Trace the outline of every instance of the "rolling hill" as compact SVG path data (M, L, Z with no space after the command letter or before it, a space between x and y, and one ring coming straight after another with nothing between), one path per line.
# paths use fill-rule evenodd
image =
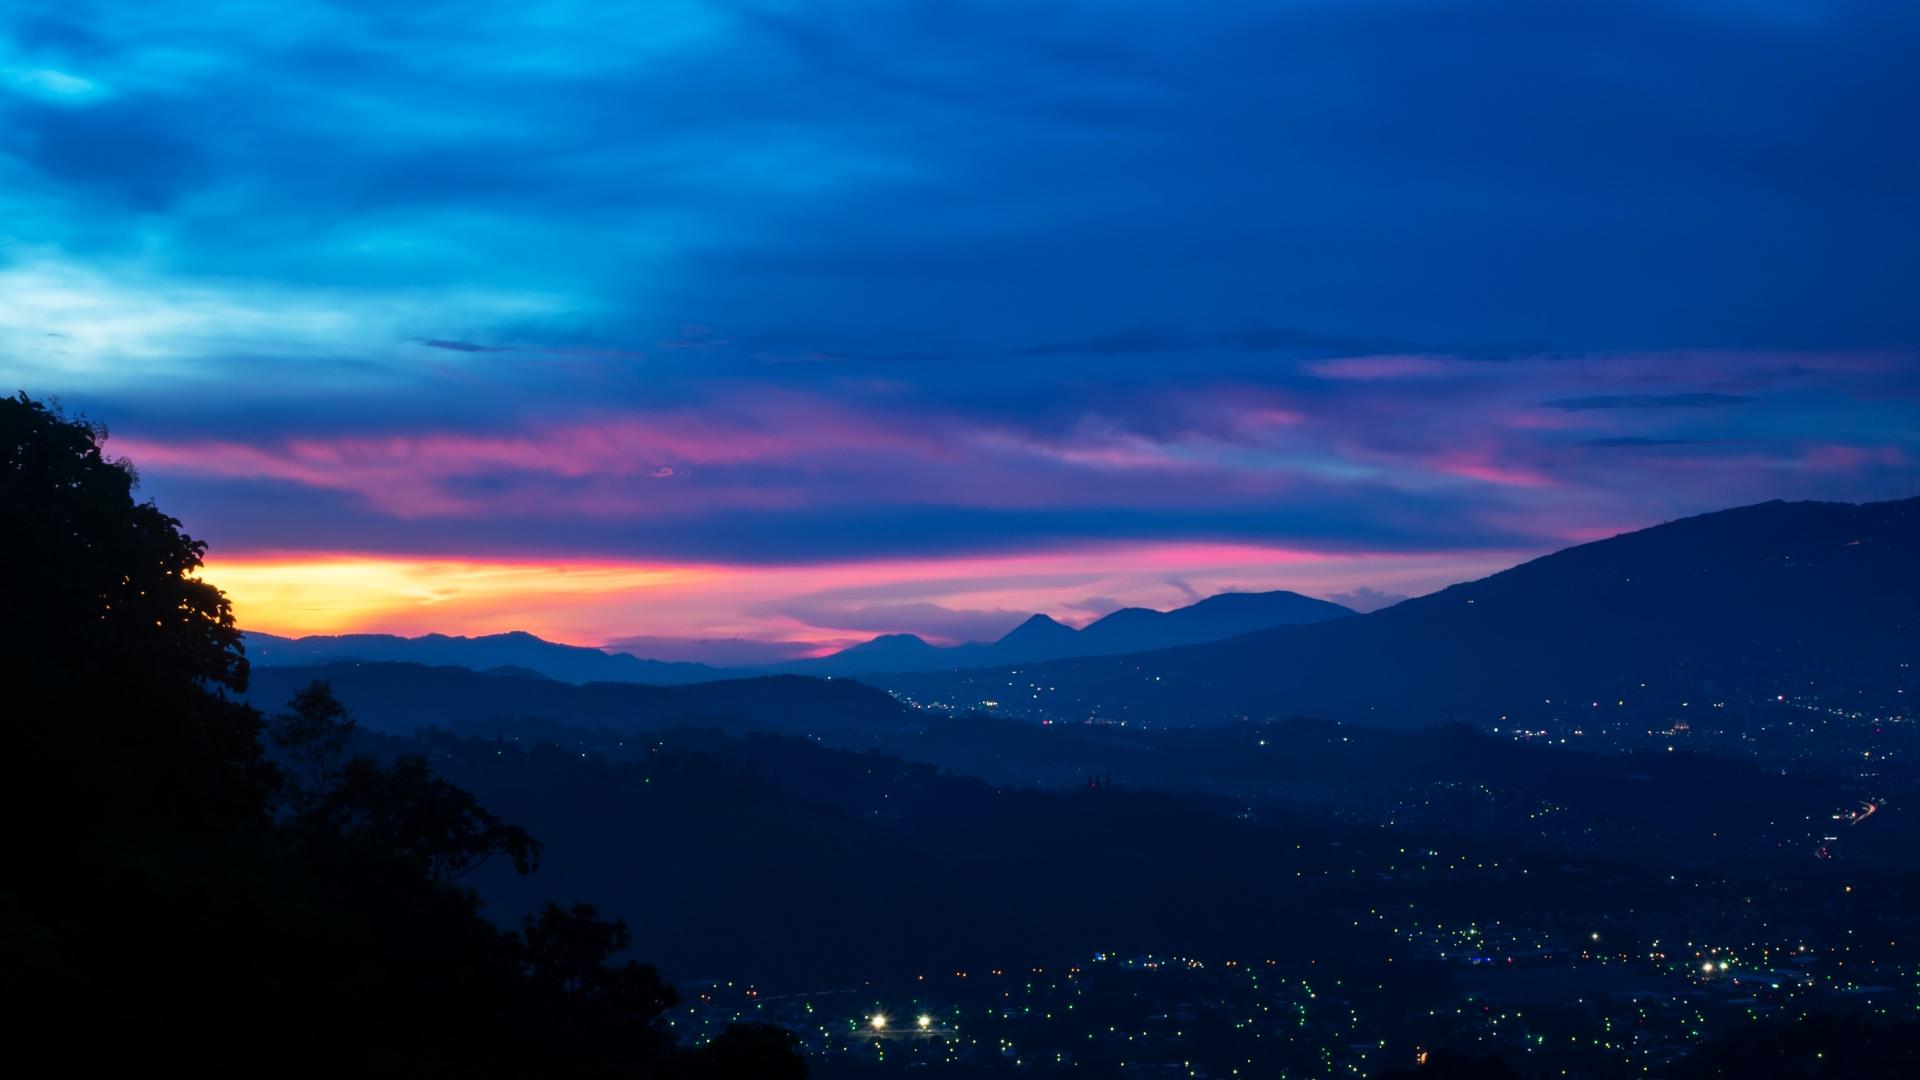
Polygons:
M296 691L315 679L326 680L363 725L378 732L405 734L427 727L485 732L493 721L534 718L571 727L606 728L623 734L683 725L715 728L736 733L759 731L861 742L867 734L913 724L913 714L885 693L856 682L781 675L670 687L605 681L579 685L509 672L477 672L460 667L342 661L319 666L256 668L246 698L269 715L282 707Z
M1300 715L1403 728L1458 720L1483 726L1533 717L1594 715L1628 703L1700 710L1761 696L1847 693L1901 701L1920 651L1920 499L1868 504L1774 502L1693 517L1569 549L1367 615L1257 632L1211 644L1110 658L1067 660L1027 667L882 679L916 700L964 707L992 699L1013 710L1065 717L1100 717L1162 724Z
M665 662L550 641L519 631L474 637L434 634L411 638L385 634L319 635L291 638L256 632L246 633L246 649L253 667L296 667L344 661L387 662L457 666L479 671L512 667L570 683L609 681L675 685L744 677L748 672L726 670L695 663Z

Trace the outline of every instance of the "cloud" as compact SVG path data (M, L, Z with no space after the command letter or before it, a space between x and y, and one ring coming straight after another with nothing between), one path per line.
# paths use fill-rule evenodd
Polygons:
M1056 342L1013 349L1013 355L1031 357L1074 355L1112 355L1164 353L1200 346L1202 341L1161 330L1140 328L1111 332L1075 341Z
M843 604L796 600L767 606L767 611L818 629L876 635L910 633L940 644L996 640L1028 618L1031 612L1003 610L973 610L957 609L930 602Z
M694 662L723 667L750 667L776 664L801 659L817 653L818 645L801 641L761 640L746 638L709 638L650 635L633 635L607 641L601 647L612 652L624 653L642 658L674 662Z
M1600 395L1554 399L1541 403L1546 407L1570 411L1629 409L1699 408L1753 403L1757 399L1747 396L1708 392L1692 392L1661 395L1652 394Z
M1511 564L1515 552L1379 552L1332 555L1246 545L1173 543L1055 551L972 552L936 558L853 560L787 566L728 563L709 557L698 561L388 554L318 548L247 554L213 551L204 577L229 593L242 627L290 635L374 630L410 634L440 631L479 634L521 629L558 641L653 652L656 657L732 664L749 655L821 654L889 632L912 632L940 642L998 637L1032 610L1066 612L1092 594L1126 598L1142 607L1169 608L1168 579L1180 581L1197 597L1236 588L1259 590L1290 587L1326 596L1360 576L1421 592Z
M1604 531L1763 498L1857 498L1911 479L1920 447L1920 311L1912 304L1920 159L1899 120L1920 111L1905 45L1920 32L1920 7L1887 2L1807 8L1798 24L1726 4L1572 6L1552 19L1513 19L1507 4L1122 5L1099 19L964 0L926 10L854 0L794 6L419 3L397 21L366 5L292 5L268 21L235 0L185 6L82 0L77 15L27 12L1 48L0 386L56 396L110 424L153 497L232 557L321 549L387 560L722 565L756 584L707 607L683 598L565 615L530 592L484 610L368 608L479 624L520 611L588 641L627 636L829 642L823 629L757 606L818 590L769 575L881 564L832 599L844 616L872 605L926 603L952 612L1063 611L1091 596L1155 606L1250 582L1413 591ZM934 589L919 568L978 559Z
M472 353L505 352L517 351L514 347L485 345L455 340L427 338L417 339L419 344L432 348L450 351Z
M1012 355L1024 357L1072 356L1116 356L1210 351L1279 352L1311 357L1361 357L1406 354L1453 360L1503 360L1549 353L1549 346L1523 343L1423 344L1395 338L1321 333L1309 330L1257 325L1233 331L1215 332L1189 332L1147 327L1126 328L1077 339L1027 346L1012 350Z
M86 77L49 68L25 68L0 66L0 81L20 93L58 104L78 104L98 100L107 96L108 90Z
M1705 440L1680 438L1665 438L1634 436L1613 436L1582 440L1582 445L1600 448L1614 448L1625 449L1671 447L1701 445Z

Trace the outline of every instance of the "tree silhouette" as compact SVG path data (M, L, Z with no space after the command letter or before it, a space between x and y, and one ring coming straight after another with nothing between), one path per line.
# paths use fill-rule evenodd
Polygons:
M6 711L5 732L14 749L0 766L0 799L9 810L58 815L70 825L107 822L137 808L146 818L262 812L276 779L262 757L256 713L224 696L246 686L247 666L229 604L216 588L196 578L205 545L180 531L179 522L132 495L137 479L130 465L104 455L105 430L21 395L0 399L0 567L5 567L6 603L0 605L0 666L13 707ZM85 714L86 723L50 723L48 717Z
M435 776L425 758L411 755L400 757L389 767L368 756L359 754L346 762L332 788L318 799L308 820L367 849L413 864L435 882L450 884L497 856L509 857L517 873L530 874L537 868L541 845L518 826L506 824L480 806L472 794Z
M525 916L521 933L528 969L537 982L566 996L595 1003L626 1022L650 1022L678 1002L676 991L662 982L652 967L630 962L617 969L607 963L628 948L631 937L624 921L600 919L597 906L577 901L566 909L550 901L537 916Z
M631 943L626 923L601 919L595 905L577 902L566 908L550 902L538 914L525 917L520 935L526 968L551 1005L559 1005L576 1020L586 1019L594 1037L614 1044L659 1048L671 1041L660 1022L663 1013L678 1003L677 992L660 978L654 967L630 960L616 965L615 960Z
M131 495L138 480L129 462L104 455L105 429L84 420L71 419L23 394L0 400L0 505L9 565L18 573L5 626L10 656L34 656L43 682L90 670L142 671L144 691L182 693L205 683L237 691L245 687L247 669L228 603L215 587L190 576L200 568L205 545L179 531L180 523L149 502L136 503ZM112 688L68 685L69 690L96 692Z
M687 1055L685 1074L692 1080L728 1080L739 1077L755 1077L761 1080L804 1080L808 1074L806 1062L799 1052L797 1038L791 1031L765 1023L728 1024L721 1035Z
M295 775L288 784L297 809L310 809L338 786L341 759L357 725L346 707L339 702L328 682L316 680L296 693L286 710L274 716L269 731L272 741L294 765Z
M0 728L0 969L0 1010L19 1049L57 1050L65 1071L147 1071L158 1060L198 1073L259 1072L277 1062L318 1075L683 1075L694 1061L660 1027L675 995L651 967L617 959L629 946L628 928L585 905L547 908L512 935L481 919L475 895L451 883L497 856L530 874L541 848L526 832L489 814L470 793L435 776L424 757L348 757L354 721L324 682L299 690L270 732L289 774L267 761L257 711L228 696L245 690L248 670L227 599L196 577L205 547L149 502L135 502L132 467L103 453L104 430L21 395L0 399ZM739 1077L774 1075L749 1052L766 1039L730 1051Z

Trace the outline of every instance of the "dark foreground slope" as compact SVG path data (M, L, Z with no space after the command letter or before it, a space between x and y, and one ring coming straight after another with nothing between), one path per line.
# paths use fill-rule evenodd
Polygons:
M1825 692L1840 686L1865 694L1892 695L1908 684L1920 643L1920 500L1864 504L1775 502L1694 517L1570 549L1369 615L1261 632L1210 645L1121 657L882 680L918 700L968 706L987 700L1030 702L1033 711L1171 722L1307 714L1387 726L1444 722L1499 723L1652 695L1710 701Z
M693 723L733 731L767 731L824 737L889 730L911 722L911 712L883 692L850 680L827 680L787 675L674 686L603 682L578 685L519 674L481 673L458 667L428 667L414 663L339 663L310 667L263 668L255 671L247 697L264 708L274 708L315 679L329 681L364 726L385 732L408 733L423 727L484 729L488 721L531 717L569 726L633 731Z
M101 454L102 432L22 396L0 399L0 748L0 1000L10 1059L78 1075L134 1075L163 1064L184 1075L462 1076L802 1077L806 1069L784 1031L742 1026L696 1049L679 1045L664 1016L676 997L652 969L626 958L627 929L585 905L528 904L529 919L508 930L485 921L461 878L496 856L523 874L536 869L539 845L414 760L339 759L346 732L323 689L302 696L301 714L265 726L259 712L231 696L246 688L248 671L226 597L198 576L204 547L152 504L134 501L132 469ZM268 759L269 738L290 768Z

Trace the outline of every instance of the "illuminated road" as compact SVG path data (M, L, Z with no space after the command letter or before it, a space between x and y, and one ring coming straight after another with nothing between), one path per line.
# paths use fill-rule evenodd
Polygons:
M1848 816L1849 827L1857 826L1878 812L1881 805L1873 801L1862 801L1860 810ZM1838 837L1827 837L1816 850L1815 857L1819 859L1830 859L1834 857L1832 845ZM1835 814L1836 819L1840 816Z

